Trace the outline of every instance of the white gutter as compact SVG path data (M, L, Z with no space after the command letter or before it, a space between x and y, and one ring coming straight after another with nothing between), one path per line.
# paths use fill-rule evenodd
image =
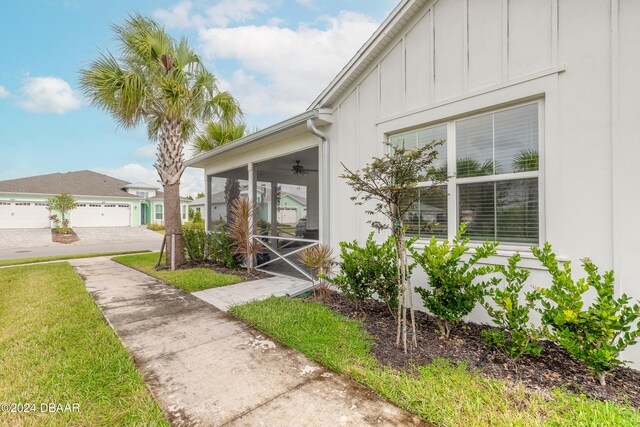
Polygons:
M321 178L321 183L320 200L321 198L320 223L322 234L320 237L321 243L328 244L330 239L329 234L330 195L329 189L330 187L330 141L329 137L326 133L321 131L316 127L314 118L309 118L306 123L308 131L321 139L321 160L320 164Z

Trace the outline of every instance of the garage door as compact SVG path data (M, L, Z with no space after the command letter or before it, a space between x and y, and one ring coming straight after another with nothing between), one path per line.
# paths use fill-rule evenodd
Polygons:
M277 221L282 224L295 225L297 222L297 210L294 208L278 208Z
M46 203L38 202L10 202L2 201L0 204L0 229L25 228L47 228L51 225L49 219L50 214Z
M71 222L72 227L106 227L129 226L131 217L130 210L130 206L125 204L79 204L77 208L72 211Z

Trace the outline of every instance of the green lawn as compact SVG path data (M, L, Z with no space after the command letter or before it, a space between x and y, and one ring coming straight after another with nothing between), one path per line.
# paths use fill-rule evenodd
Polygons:
M160 409L148 391L139 372L117 337L104 320L100 311L86 291L82 280L66 262L39 265L7 268L0 271L0 402L13 403L36 403L36 413L0 413L0 425L144 425L169 426ZM40 413L40 403L79 404L79 412L61 413Z
M103 256L108 256L132 254L147 253L152 251L146 250L138 250L136 251L112 252L80 254L69 255L47 256L27 258L4 260L0 260L0 267L7 266L21 265L44 262L67 260L71 259L88 258Z
M225 286L241 282L242 280L239 276L226 274L220 274L211 269L205 268L194 268L174 271L166 270L155 271L155 266L158 259L158 253L114 257L113 260L127 266L138 270L171 284L188 292L194 292L211 288Z
M294 299L272 297L267 300L254 302L231 308L231 312L285 344L336 371L349 375L400 406L416 413L428 420L442 426L640 426L640 413L625 406L595 401L559 391L545 397L527 392L518 386L509 385L499 380L490 380L476 372L469 372L464 365L456 365L444 360L438 360L431 364L417 367L415 373L402 372L380 365L371 354L372 338L364 331L360 322L346 319L320 304Z

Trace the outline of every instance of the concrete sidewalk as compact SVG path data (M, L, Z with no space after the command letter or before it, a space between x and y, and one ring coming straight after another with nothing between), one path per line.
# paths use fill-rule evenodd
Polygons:
M348 378L331 372L298 353L270 339L251 327L188 293L105 258L92 258L69 261L85 279L87 288L134 359L150 389L174 426L215 426L230 425L296 426L429 425L421 419L398 408Z
M286 276L279 275L263 279L246 282L242 282L237 284L223 287L209 289L192 293L193 295L214 306L224 311L228 311L230 306L246 303L255 300L260 300L268 298L271 296L284 296L297 294L309 289L312 282L304 280Z

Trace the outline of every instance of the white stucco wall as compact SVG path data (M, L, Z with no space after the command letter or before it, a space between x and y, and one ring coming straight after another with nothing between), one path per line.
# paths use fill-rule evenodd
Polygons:
M331 138L331 192L330 239L333 246L342 240L365 239L370 230L362 207L355 206L350 199L353 193L338 176L342 173L341 161L351 168L362 167L373 155L382 155L387 134L436 123L529 100L538 100L542 106L540 190L543 194L540 223L542 240L550 242L559 256L573 262L576 274L580 274L579 259L588 256L603 269L615 268L618 290L640 299L640 251L637 245L640 234L635 218L640 209L640 198L635 187L639 181L640 89L640 2L633 0L486 0L482 1L441 0L428 3L342 97L332 104L334 123L326 129ZM549 278L544 270L534 269L530 283L545 284ZM640 346L625 353L626 358L640 362ZM481 310L476 310L471 320L485 320ZM510 252L506 251L496 261L503 262ZM536 261L529 259L524 262L536 268Z

